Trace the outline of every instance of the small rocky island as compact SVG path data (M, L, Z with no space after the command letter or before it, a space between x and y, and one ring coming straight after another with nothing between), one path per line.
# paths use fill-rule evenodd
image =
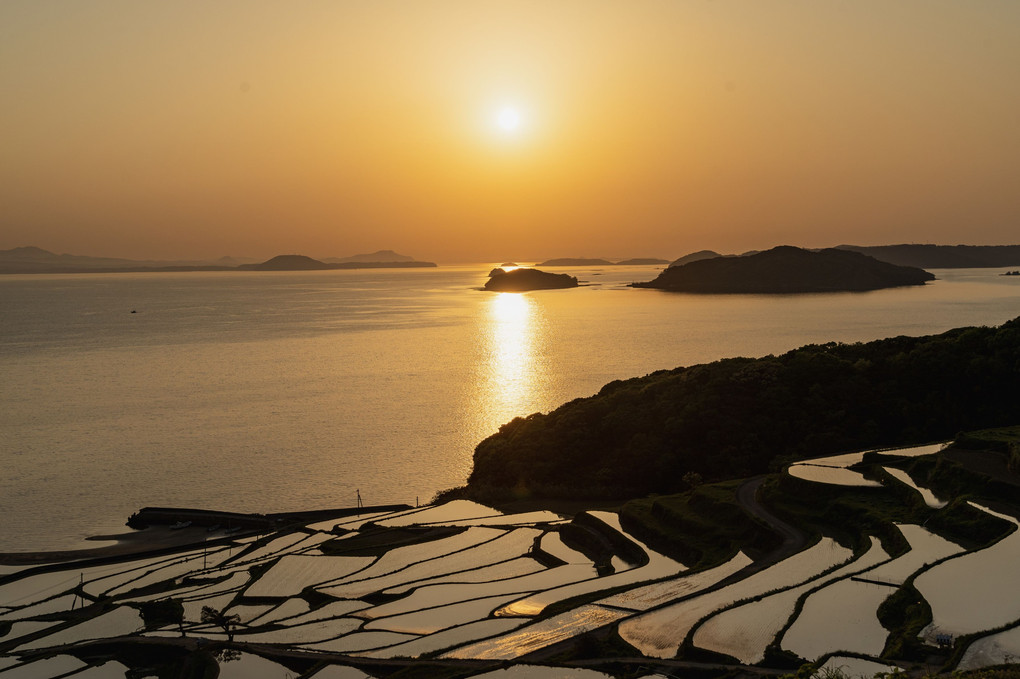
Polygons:
M566 274L554 274L536 269L520 268L509 271L499 268L491 270L489 279L483 288L488 291L507 292L521 292L533 290L571 288L579 286L577 278Z
M894 265L859 253L837 249L812 251L790 246L780 246L770 250L746 256L709 258L667 268L654 281L634 283L634 287L651 288L681 292L708 293L742 293L759 294L867 291L894 287L922 285L936 277L920 268Z

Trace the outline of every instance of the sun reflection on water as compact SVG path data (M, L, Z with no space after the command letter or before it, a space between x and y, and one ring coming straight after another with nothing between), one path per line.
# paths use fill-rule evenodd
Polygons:
M487 379L486 390L491 407L487 415L493 421L488 424L494 428L514 417L530 414L534 409L536 393L540 386L535 379L538 375L536 355L541 323L536 302L528 295L516 293L496 293L489 302L485 322L486 331L485 364Z

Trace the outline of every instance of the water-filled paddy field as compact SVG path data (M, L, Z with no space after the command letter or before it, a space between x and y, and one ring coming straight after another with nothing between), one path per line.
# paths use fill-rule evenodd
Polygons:
M546 511L508 514L468 501L446 505L310 523L262 536L232 537L211 533L217 544L108 563L6 568L0 575L0 671L1 677L116 676L126 670L121 658L103 664L86 651L97 641L123 638L170 644L199 638L216 648L229 642L242 652L238 660L221 659L222 676L281 676L361 678L372 675L345 663L362 657L385 661L434 655L446 661L521 661L590 632L607 630L652 660L674 658L684 641L748 665L762 662L771 643L806 659L842 663L862 673L892 665L881 657L889 632L877 619L878 606L910 579L932 607L934 618L925 635L978 633L1020 623L1020 599L1010 586L1020 551L1020 533L1013 532L992 545L970 550L917 524L898 525L906 550L893 559L872 535L854 549L826 535L775 564L759 566L743 551L701 570L693 570L628 533L613 512L590 512L585 522L610 545L628 544L634 549L612 554L610 570L598 570L592 556L561 531L570 518ZM977 638L962 656L961 667L979 667L1012 658L1020 649L1020 626ZM148 607L172 599L181 603L182 615L174 622L146 620ZM325 661L295 673L276 652L296 649ZM542 677L540 665L509 671L479 665L477 676ZM812 462L825 470L860 463L862 453ZM575 667L556 670L577 677L610 676ZM1018 519L974 504L974 508L1018 525ZM389 530L401 537L392 544L378 542ZM899 474L888 474L886 483L903 484ZM863 657L834 656L847 651Z

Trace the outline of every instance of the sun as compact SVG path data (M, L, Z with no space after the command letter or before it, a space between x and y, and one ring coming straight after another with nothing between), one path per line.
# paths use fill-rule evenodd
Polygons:
M498 113L496 117L496 123L499 128L506 132L511 132L515 131L520 127L522 120L521 114L516 108L508 107L504 107Z

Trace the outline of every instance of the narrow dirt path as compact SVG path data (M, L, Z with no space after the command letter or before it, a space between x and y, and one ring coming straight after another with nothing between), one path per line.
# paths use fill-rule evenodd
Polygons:
M759 560L755 565L760 568L777 563L782 560L805 548L808 542L808 535L803 531L779 518L758 501L757 494L767 476L759 476L750 479L738 489L736 497L738 502L743 509L753 516L766 524L783 538L782 544L770 554Z

